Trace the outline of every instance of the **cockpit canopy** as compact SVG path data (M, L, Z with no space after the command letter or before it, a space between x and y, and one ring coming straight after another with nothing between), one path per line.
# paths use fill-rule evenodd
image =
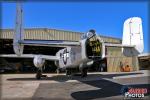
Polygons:
M90 30L86 33L81 36L82 41L84 39L89 39L93 37L94 36L96 36L96 34L95 30L92 29Z

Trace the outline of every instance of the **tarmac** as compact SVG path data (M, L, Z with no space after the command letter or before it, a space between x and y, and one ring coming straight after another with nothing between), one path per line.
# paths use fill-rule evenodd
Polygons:
M107 100L134 99L140 99L138 98L126 98L124 95L123 91L122 91L124 87L139 88L146 88L148 92L144 94L144 98L139 98L142 99L150 99L150 71L148 70L139 70L141 71L131 72L110 72L112 73L104 72L98 72L88 73L88 77L82 78L79 74L71 76L67 76L63 73L59 74L45 74L48 76L40 80L36 80L35 78L35 74L2 74L0 75L1 79L0 86L1 86L1 90L0 92L1 96L0 100L92 100Z

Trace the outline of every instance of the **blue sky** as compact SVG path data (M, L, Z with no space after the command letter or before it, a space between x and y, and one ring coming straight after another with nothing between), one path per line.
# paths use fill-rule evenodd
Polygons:
M114 37L118 38L122 38L123 28L123 24L126 19L130 17L137 16L141 17L143 21L143 25L144 41L145 45L144 52L150 52L148 46L148 3L146 2L25 2L23 3L24 17L24 27L27 28L50 28L68 30L82 32L86 32L90 29L94 29L98 32L97 33L101 35ZM4 3L1 3L2 8L1 17L1 28L14 28L15 26L16 3L8 3L2 2Z

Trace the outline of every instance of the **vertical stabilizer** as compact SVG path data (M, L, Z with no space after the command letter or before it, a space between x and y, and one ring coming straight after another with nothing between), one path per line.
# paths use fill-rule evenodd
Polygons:
M24 34L23 23L23 14L22 5L19 1L16 6L16 16L15 29L13 41L13 48L15 53L19 56L23 53L23 45L21 45L21 42L24 38Z
M123 35L122 44L125 45L135 46L135 47L131 49L132 48L123 48L123 53L126 55L137 55L143 52L144 46L143 37L142 22L141 18L137 17L134 17L127 19L124 23Z

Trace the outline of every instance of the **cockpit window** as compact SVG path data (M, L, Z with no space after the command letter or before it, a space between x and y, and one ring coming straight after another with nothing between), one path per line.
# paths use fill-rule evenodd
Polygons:
M82 40L87 38L88 39L92 38L92 37L96 36L96 34L95 30L92 29L90 30L86 33L81 35L81 38Z

